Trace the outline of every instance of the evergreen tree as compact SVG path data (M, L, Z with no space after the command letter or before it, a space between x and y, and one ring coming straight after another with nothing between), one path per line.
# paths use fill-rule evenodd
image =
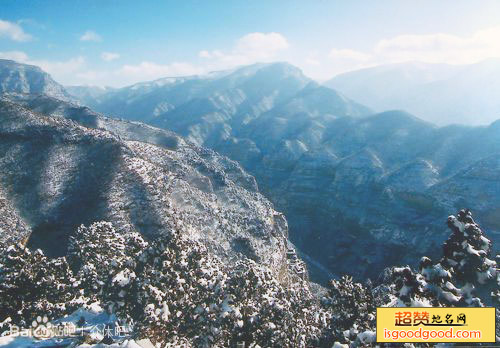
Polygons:
M79 284L70 269L65 258L48 259L41 250L32 251L20 244L14 244L8 247L2 247L0 251L0 323L10 317L10 322L20 327L29 327L33 319L40 315L52 318L56 318L69 311L76 309L77 303L76 299L78 295L77 288Z
M329 285L328 294L322 301L323 305L327 307L331 313L331 319L329 323L329 331L324 339L328 342L340 342L350 344L354 344L359 340L358 336L364 337L366 332L372 333L375 326L375 318L376 304L372 292L371 286L365 286L360 283L353 282L352 277L344 276L338 280L332 280ZM369 343L375 337L369 336L367 342L360 343Z
M462 298L460 305L475 306L482 306L484 301L491 304L490 293L498 289L498 271L496 261L491 259L491 241L485 237L481 229L472 217L472 213L468 210L461 210L456 216L449 216L447 223L452 232L450 236L443 246L443 257L441 261L443 267L449 269L451 273L455 284L459 287Z
M74 236L71 237L68 249L68 259L72 268L76 273L81 283L80 286L87 298L87 302L97 301L102 293L104 287L109 288L110 284L116 283L116 279L120 277L119 273L127 267L135 267L135 257L148 245L138 233L132 233L125 236L115 230L111 223L107 222L96 222L88 227L80 226Z

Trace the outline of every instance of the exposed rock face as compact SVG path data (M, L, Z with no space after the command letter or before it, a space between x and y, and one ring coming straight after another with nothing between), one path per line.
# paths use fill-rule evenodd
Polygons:
M15 61L0 59L0 94L3 93L10 92L32 94L44 94L65 100L69 100L74 99L65 91L64 87L53 80L50 75L40 69L39 67L30 65L16 63Z
M24 239L29 235L28 245L41 248L51 256L65 255L68 239L80 225L103 220L112 221L117 230L125 232L137 231L150 240L176 226L182 226L192 239L203 241L210 251L228 262L245 256L268 265L277 275L287 271L287 222L258 191L254 178L244 172L238 164L209 150L195 146L173 133L141 124L104 118L86 108L44 96L6 95L0 101L0 185L4 204L0 209L7 209L9 215L2 214L2 219L9 222L2 226L1 238L5 239L8 233L6 226L21 225Z

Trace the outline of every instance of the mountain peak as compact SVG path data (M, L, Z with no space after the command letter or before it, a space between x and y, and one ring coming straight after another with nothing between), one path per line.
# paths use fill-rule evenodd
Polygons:
M299 79L305 81L311 81L311 79L307 77L303 74L302 70L297 67L286 62L273 62L269 63L257 63L245 66L239 67L234 69L230 75L230 76L247 77L261 74L265 74L269 79L284 78L294 78Z
M44 94L65 100L71 100L71 98L65 90L63 86L54 81L50 75L37 66L20 63L10 60L0 59L0 93L13 93L36 94Z

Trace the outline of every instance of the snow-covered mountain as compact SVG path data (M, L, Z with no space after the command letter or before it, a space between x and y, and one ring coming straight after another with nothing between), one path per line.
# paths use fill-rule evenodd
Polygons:
M7 221L2 227L1 239L28 239L28 246L41 249L51 256L65 255L69 238L81 224L88 225L96 221L111 221L121 233L139 232L146 238L151 240L181 225L193 239L201 241L216 255L227 261L244 257L265 263L278 274L287 267L288 235L287 222L259 192L254 178L243 171L237 163L206 149L193 145L171 132L157 129L141 124L105 118L86 108L46 96L6 95L0 101L0 188L9 213L0 218Z
M75 100L66 92L65 88L53 80L49 74L41 70L39 67L31 65L21 64L11 60L0 59L0 94L8 92L34 94L43 94L55 97L64 100Z
M236 132L257 117L279 105L288 102L306 91L321 90L320 86L302 74L301 70L287 63L271 63L269 64L256 64L233 70L217 72L206 75L159 79L155 81L145 82L99 94L91 101L88 97L82 99L90 107L105 114L117 117L161 124L168 123L171 128L181 128L178 115L187 115L192 119L198 115L209 114L211 118L199 123L198 128L209 128L200 134L195 134L194 129L191 136L204 137L201 140L217 135L205 133L216 133L216 129L231 127ZM366 114L369 110L341 96L345 103L350 105L353 115ZM311 95L309 104L303 107L311 107L314 114L315 101ZM76 97L81 96L86 87L80 87L79 91L75 92ZM95 91L95 87L87 87L88 95ZM70 87L69 91L74 91L76 87Z
M468 65L456 65L413 63L402 63L363 69L341 74L326 82L326 86L337 89L344 94L380 112L390 109L402 109L416 115L420 118L439 125L459 124L470 125L487 125L500 118L500 59L490 59L479 63Z

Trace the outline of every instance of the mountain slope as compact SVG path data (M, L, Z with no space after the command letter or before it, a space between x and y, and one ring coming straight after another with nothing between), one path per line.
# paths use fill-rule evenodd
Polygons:
M180 107L188 109L193 102L198 111L203 104L206 109L214 108L232 113L253 115L268 109L274 104L291 96L312 81L301 74L299 69L284 63L279 64L257 64L236 70L217 72L202 76L193 76L174 78L165 78L150 82L141 83L110 91L87 105L103 113L123 118L145 121L150 121L162 114L171 112Z
M29 238L28 245L41 248L50 255L65 255L68 239L80 225L102 220L113 221L114 226L123 233L138 231L146 238L154 240L156 236L181 227L188 232L190 238L203 242L213 254L227 261L247 257L266 264L277 274L286 274L287 224L283 216L275 211L270 203L257 192L255 180L243 171L239 165L209 150L197 147L171 132L159 130L145 125L104 118L85 108L44 96L11 95L9 100L5 97L0 100L0 186L3 190L3 195L26 228L24 238ZM46 117L25 107L36 109L50 115ZM2 240L10 232L2 230Z

